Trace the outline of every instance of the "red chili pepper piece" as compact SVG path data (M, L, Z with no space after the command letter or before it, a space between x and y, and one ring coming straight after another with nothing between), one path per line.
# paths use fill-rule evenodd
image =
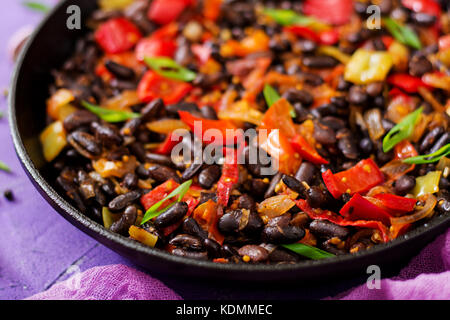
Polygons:
M403 214L413 211L415 207L417 201L416 199L403 197L391 194L378 194L373 197L379 199L384 207L388 209L389 212L396 215Z
M349 220L368 220L381 221L386 225L390 225L390 219L391 217L388 212L377 206L364 198L360 194L355 194L342 208L339 213L343 216Z
M143 102L149 102L157 98L162 98L166 105L171 104L177 103L193 89L192 85L188 83L181 81L166 78L160 75L155 72L150 70L143 76L138 86L138 90L137 91L139 98Z
M173 57L175 51L177 47L175 41L171 39L160 39L152 37L148 37L140 40L136 47L136 58L140 61L144 61L144 57L159 57L164 56L169 57Z
M303 11L306 15L310 15L314 16L323 21L331 24L342 25L348 23L353 12L353 0L306 0L303 5Z
M111 54L121 53L129 50L135 46L142 36L138 28L131 22L124 18L113 18L102 24L99 27L95 33L95 40L99 45L106 53Z
M318 208L312 209L309 205L305 200L301 199L301 200L296 201L297 206L303 211L308 214L311 219L319 219L326 220L338 225L343 226L351 226L365 228L375 229L380 231L382 238L384 242L388 242L390 239L388 230L386 226L382 222L378 221L371 221L361 220L351 221L347 220L333 212L328 210L316 209Z
M295 26L289 26L284 28L285 31L293 33L298 36L307 39L318 43L320 42L320 38L318 34L314 31L311 29L307 27L294 25Z
M201 136L198 137L204 142L209 144L210 143L225 145L231 145L240 144L243 140L242 132L230 121L226 120L211 120L198 117L194 116L188 112L184 111L179 111L179 115L181 120L189 126L194 134L200 135L200 132L196 132L195 127L196 122L201 122ZM215 140L219 137L214 136L214 132L220 133L223 139L218 141ZM228 132L228 138L227 135L227 130Z
M319 155L317 151L300 135L295 135L291 141L292 147L293 145L294 150L298 152L302 158L307 160L315 164L328 164L329 162Z
M429 86L422 81L421 78L412 76L408 74L393 74L387 78L387 82L392 85L397 87L409 93L417 93L419 88L421 87L425 87L429 88Z
M163 155L169 155L174 147L179 143L182 141L183 137L169 133L163 143L154 151L155 153Z
M329 30L323 31L318 34L320 41L321 44L328 45L332 45L336 44L339 40L339 34L338 30L334 29Z
M344 193L348 193L352 195L356 193L363 193L369 190L373 187L383 182L384 181L384 177L375 162L371 159L367 159L359 162L353 167L345 171L334 174L329 170L322 174L323 179L326 186L332 195L337 199Z
M147 15L150 20L159 24L167 24L176 20L187 7L192 4L193 0L154 0L151 4L148 11Z
M232 190L238 182L239 178L239 170L237 158L237 151L233 150L232 154L227 153L225 157L225 162L222 169L222 176L217 184L217 188L218 202L220 205L227 206L230 195Z

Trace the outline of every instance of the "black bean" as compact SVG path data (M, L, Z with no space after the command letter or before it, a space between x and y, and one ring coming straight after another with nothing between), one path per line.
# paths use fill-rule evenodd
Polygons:
M188 210L188 205L184 202L178 202L167 210L159 215L159 216L155 218L154 222L155 226L159 228L163 228L171 225L181 220L186 214Z
M203 244L206 249L208 253L209 258L214 259L214 258L218 258L222 256L221 248L220 244L216 241L212 239L208 238L207 238L203 240Z
M249 191L254 197L258 199L263 198L266 191L268 187L268 183L265 182L261 179L252 179L250 182L250 191Z
M341 76L338 81L337 88L338 91L348 91L352 84L351 83L347 81Z
M251 262L255 263L267 261L269 252L264 248L260 246L256 245L245 245L238 250L239 255L243 256L247 256L249 257Z
M295 103L293 105L296 115L295 121L298 123L302 123L307 120L311 117L309 110L306 108L300 103Z
M121 210L128 206L135 201L140 198L141 194L141 192L137 191L132 191L125 194L120 195L115 198L110 202L108 206L109 210L116 212Z
M141 111L141 118L143 122L149 121L159 116L164 109L165 105L162 99L159 98L154 100L145 106Z
M331 243L330 240L325 240L321 245L322 249L335 255L343 255L347 253L344 249L335 248L337 247Z
M175 50L174 59L175 61L182 66L186 66L190 64L194 58L194 56L187 41L183 41L178 47L176 51Z
M316 173L316 169L314 165L308 162L303 162L300 166L295 176L295 177L298 181L305 182L309 185L311 185L314 179Z
M311 232L315 235L322 238L331 238L336 237L342 239L348 238L349 232L348 228L334 224L334 223L324 220L319 220L319 219L311 222L309 227Z
M117 233L121 234L125 236L128 235L128 231L131 226L135 224L137 217L137 210L135 206L128 206L125 210L120 219L112 224L110 228L111 231Z
M116 196L115 187L113 182L109 180L106 180L104 184L101 185L101 189L104 193L110 197L114 197Z
M208 259L208 255L206 251L189 251L185 249L179 248L174 248L171 253L174 255L179 256L186 258L189 258L199 260L206 260Z
M117 77L121 79L132 79L135 77L135 73L132 69L117 63L111 60L106 60L104 66L105 64L106 69Z
M302 103L303 106L307 106L311 105L314 101L314 97L307 91L306 90L288 89L283 95L283 97L293 104L298 103Z
M309 40L304 39L306 40L299 40L296 44L300 50L304 53L310 53L314 52L317 48L317 44L313 41Z
M344 96L335 96L330 99L331 104L332 104L338 109L347 109L348 107L348 102Z
M446 132L439 138L430 150L430 153L432 153L436 152L441 148L445 146L446 144L450 143L450 132Z
M419 77L423 76L424 74L432 71L433 70L433 66L429 60L424 56L414 56L410 59L409 64L409 73L414 76Z
M124 136L132 136L135 134L142 122L141 118L134 118L136 119L131 119L127 121L123 127L121 128L120 133Z
M198 181L201 187L206 189L210 189L215 182L220 178L221 174L221 170L220 166L216 165L211 165L201 171L198 177Z
M327 116L320 120L320 121L322 124L336 131L342 129L346 127L346 121L340 118L332 116Z
M313 73L307 72L302 72L301 74L301 78L309 85L316 87L324 83L324 81L321 76Z
M306 199L309 205L313 208L319 208L323 207L326 203L327 201L327 197L324 191L319 188L321 187L314 186L306 190Z
M201 251L204 249L200 238L187 234L179 234L172 238L169 242L169 244L186 249L194 251Z
M300 194L302 194L305 192L305 188L301 182L295 178L291 176L287 175L283 175L282 180L285 185L292 190Z
M347 159L351 159L353 160L357 159L359 155L357 145L356 147L356 142L352 135L349 133L350 134L345 134L340 136L338 142L338 148Z
M91 124L91 128L95 134L96 139L100 141L103 145L111 147L112 146L114 146L121 145L123 141L122 137L121 137L118 129L114 126L107 124L99 124L98 122L94 122Z
M98 117L94 114L86 110L78 110L68 116L64 119L63 125L66 132L71 132L81 127L88 126L93 122L98 121Z
M271 262L276 263L295 263L300 261L301 259L298 255L291 251L289 251L279 247L276 248L276 249L270 252L269 257L268 257Z
M224 244L222 247L222 254L226 257L230 257L239 256L238 250L237 252L233 247L228 244Z
M154 163L166 166L172 166L173 164L173 163L170 157L163 155L147 152L145 155L145 161L143 162L147 162Z
M375 97L381 94L383 90L384 85L383 82L373 82L375 83L368 84L366 88L366 93L372 97Z
M127 173L124 177L123 182L124 186L129 189L132 190L137 188L138 184L138 180L139 180L137 175L133 173Z
M218 117L216 112L213 107L207 106L205 106L200 109L203 118L214 120L218 120Z
M239 226L242 215L242 211L240 210L233 210L233 211L226 213L221 217L220 218L218 222L218 228L220 232L226 235L227 234L235 234L239 232Z
M312 115L317 118L320 118L328 116L337 114L338 110L335 104L331 103L327 104L324 104L316 108L314 108L311 112Z
M203 166L203 163L192 163L183 173L182 178L183 180L187 180L192 179Z
M262 234L262 240L269 243L278 244L294 243L300 240L305 236L305 232L302 228L295 226L289 225L290 217L289 215L282 215L284 216L277 217L270 220L268 224L264 228Z
M308 56L303 58L303 63L306 67L313 68L331 68L336 66L339 62L335 59L331 57L327 56Z
M433 15L421 12L413 12L411 15L411 20L421 26L432 26L436 21L436 17Z
M137 83L133 81L127 80L122 80L114 78L109 82L109 86L114 89L121 91L128 90L136 90L137 86Z
M195 219L188 217L183 221L182 228L182 232L185 233L198 237L202 239L207 239L208 235L206 231L202 229Z
M318 122L317 121L314 125L314 137L318 143L325 144L334 144L336 141L336 135L334 131L330 128Z
M282 173L277 173L272 179L266 192L264 196L266 199L270 197L274 194L275 190L275 189L277 185L280 181L282 177Z
M67 140L71 146L75 148L80 154L87 158L91 159L101 155L102 150L101 148L93 136L85 132L80 131L76 131L67 136Z
M240 209L244 209L251 210L255 211L256 207L256 203L254 199L250 196L247 194L243 194L245 195L241 195L238 199L238 208Z
M396 194L403 196L405 195L411 190L415 187L416 181L414 177L412 176L407 175L403 175L395 181L394 186L394 190Z
M348 101L352 104L359 105L364 105L368 100L368 95L361 86L352 86L349 91L348 97Z
M262 229L264 226L264 224L262 220L258 214L254 211L248 210L250 212L243 211L243 215L241 219L241 232L245 234L250 236L258 234ZM248 216L246 215L248 212Z
M444 128L440 127L436 127L426 134L422 140L419 147L419 152L423 153L430 149L433 145L440 135L444 133Z
M190 113L194 115L201 115L201 112L199 108L196 103L180 102L182 103L174 104L166 106L166 109L169 115L176 117L178 117L178 111L185 111Z
M360 140L359 146L361 150L365 155L369 155L372 151L374 146L370 138L364 138Z
M182 182L180 177L175 170L166 166L160 165L154 165L148 169L150 174L150 177L160 183L164 182L170 179L172 179L178 183Z

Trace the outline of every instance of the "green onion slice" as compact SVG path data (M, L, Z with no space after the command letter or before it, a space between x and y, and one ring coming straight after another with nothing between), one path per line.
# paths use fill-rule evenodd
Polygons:
M450 155L450 143L449 143L435 152L427 155L423 155L408 158L402 161L405 163L410 164L425 164L437 162L442 158L448 156L446 155Z
M11 170L7 164L1 161L0 162L0 170L3 171L7 172L11 172Z
M183 67L174 61L174 60L167 57L145 57L144 60L149 67L159 74L167 78L188 82L193 81L196 77L196 73L188 69Z
M390 151L392 148L400 142L410 137L413 132L415 126L423 110L423 106L415 111L404 118L403 120L390 130L388 134L384 137L383 142L383 151L386 152Z
M318 260L332 257L336 256L334 254L327 252L318 248L303 244L299 243L293 243L295 244L282 245L283 247L292 251L298 254L314 260Z
M50 7L42 3L31 1L26 1L22 4L29 8L33 10L34 10L46 13L50 10Z
M317 20L311 17L306 16L299 14L292 10L282 9L274 9L266 8L263 13L270 17L274 20L279 24L284 26L297 25L308 25L317 21Z
M389 31L394 37L398 41L406 45L408 45L416 49L421 49L422 45L419 38L413 30L407 26L402 25L393 19L388 17L383 19L386 26Z
M182 184L174 190L167 196L166 197L155 204L147 210L142 220L141 225L154 218L158 216L162 213L169 209L170 207L174 205L174 203L171 204L165 208L159 211L158 211L162 204L168 200L169 200L177 196L178 196L177 202L180 202L183 198L189 189L192 184L192 180L188 180Z
M140 114L131 112L123 111L112 110L104 108L91 104L86 101L82 101L82 105L91 112L95 114L103 120L111 123L122 122L131 119L140 117Z

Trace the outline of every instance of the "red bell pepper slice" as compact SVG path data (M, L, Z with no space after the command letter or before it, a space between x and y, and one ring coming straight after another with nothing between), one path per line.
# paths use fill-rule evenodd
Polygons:
M439 39L439 50L442 51L449 49L450 49L450 33L449 35L441 36Z
M318 34L320 41L321 44L326 45L333 45L339 42L339 34L338 30L334 29L332 29L330 30L323 31Z
M291 140L291 143L295 151L297 151L303 159L307 160L315 164L328 164L329 162L319 155L317 151L309 144L304 137L298 134Z
M188 83L181 81L166 78L160 75L155 72L150 70L146 72L139 83L137 91L139 99L143 102L149 102L157 98L162 98L166 105L171 104L177 103L193 89L192 85Z
M318 43L321 41L319 36L316 32L311 29L307 27L296 25L292 25L294 26L289 26L284 28L284 31L293 33L294 34L298 36L315 42Z
M345 171L334 174L329 170L323 173L322 177L327 188L333 196L337 199L344 193L348 193L352 195L356 193L362 193L366 192L376 185L378 185L384 181L384 176L376 164L372 159L367 159L359 162L353 167Z
M217 185L217 189L218 203L223 206L227 206L231 192L238 182L239 181L239 177L238 156L237 151L233 150L231 154L228 151L225 156L225 162L222 168L222 174L220 179Z
M155 188L141 197L140 201L145 210L147 210L150 208L155 204L166 197L167 196L180 185L172 179L171 179L160 185ZM164 207L171 203L170 199L168 202L163 204L162 207Z
M149 37L141 39L137 45L135 50L137 59L142 62L145 57L161 57L159 56L173 57L174 54L177 48L175 41L171 39L161 39L153 37Z
M190 127L191 131L195 134L200 138L202 142L218 144L226 146L229 145L241 144L244 140L243 139L242 131L237 129L237 128L231 121L225 120L211 120L198 117L194 116L188 112L184 111L179 111L180 119ZM196 123L201 123L201 133L195 126ZM216 138L214 135L215 132L220 133L221 137L218 135ZM218 137L223 139L219 139L217 142Z
M169 133L163 143L156 149L154 151L155 153L163 155L169 155L174 147L179 143L182 141L183 137L182 136L174 135L173 133Z
M111 54L121 53L129 50L135 46L142 36L138 28L131 22L124 18L113 18L100 25L94 36L96 41L99 45L106 53Z
M382 236L383 241L387 242L390 240L388 228L380 221L373 221L359 220L351 221L347 220L333 212L332 211L315 208L314 209L310 207L306 200L301 199L296 201L297 206L303 211L308 214L309 217L314 220L319 219L326 220L338 225L343 226L351 226L355 227L375 229L379 230Z
M388 48L389 50L389 48L392 44L394 42L394 38L390 36L385 36L387 35L383 36L382 35L381 39L383 43L387 50Z
M402 5L407 8L415 12L427 13L428 14L436 16L438 18L440 18L441 13L441 9L439 4L436 1L432 0L402 0Z
M421 87L425 87L429 88L429 86L424 83L421 78L412 76L408 74L393 74L387 78L387 82L392 85L397 87L409 93L417 93L419 88Z
M194 2L191 0L153 0L149 8L147 15L150 20L156 23L161 24L167 24L171 22L176 21L177 19L186 8Z
M314 16L319 19L330 24L341 25L348 23L353 12L353 0L306 0L303 5L303 12L307 15Z
M349 220L366 220L381 221L383 224L388 225L390 224L390 219L391 217L388 212L379 207L367 200L357 193L343 206L339 213L343 216Z
M392 214L397 215L408 213L414 210L417 200L412 198L408 198L395 195L393 194L381 193L374 196L374 198L380 200L382 205Z

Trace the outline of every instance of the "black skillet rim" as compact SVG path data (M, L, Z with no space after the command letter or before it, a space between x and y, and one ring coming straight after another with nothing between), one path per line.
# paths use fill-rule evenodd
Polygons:
M318 267L331 267L364 260L374 257L384 251L388 252L420 238L426 234L432 234L450 224L450 216L440 215L393 241L375 246L369 250L320 260L306 260L296 264L275 265L241 264L224 264L207 261L200 261L176 256L161 250L148 247L133 240L114 233L106 229L80 212L61 196L55 190L44 178L34 165L25 148L18 127L16 113L16 99L18 82L27 53L32 44L40 33L43 26L47 24L53 15L61 9L69 1L62 1L55 6L46 16L37 27L21 52L16 64L11 81L9 99L9 123L15 149L23 168L39 192L52 206L58 213L79 229L81 224L83 227L82 231L93 237L86 229L106 240L111 241L129 250L134 250L145 255L187 267L193 267L201 269L214 270L218 272L249 272L278 273L283 271L290 272L294 275L299 272Z

